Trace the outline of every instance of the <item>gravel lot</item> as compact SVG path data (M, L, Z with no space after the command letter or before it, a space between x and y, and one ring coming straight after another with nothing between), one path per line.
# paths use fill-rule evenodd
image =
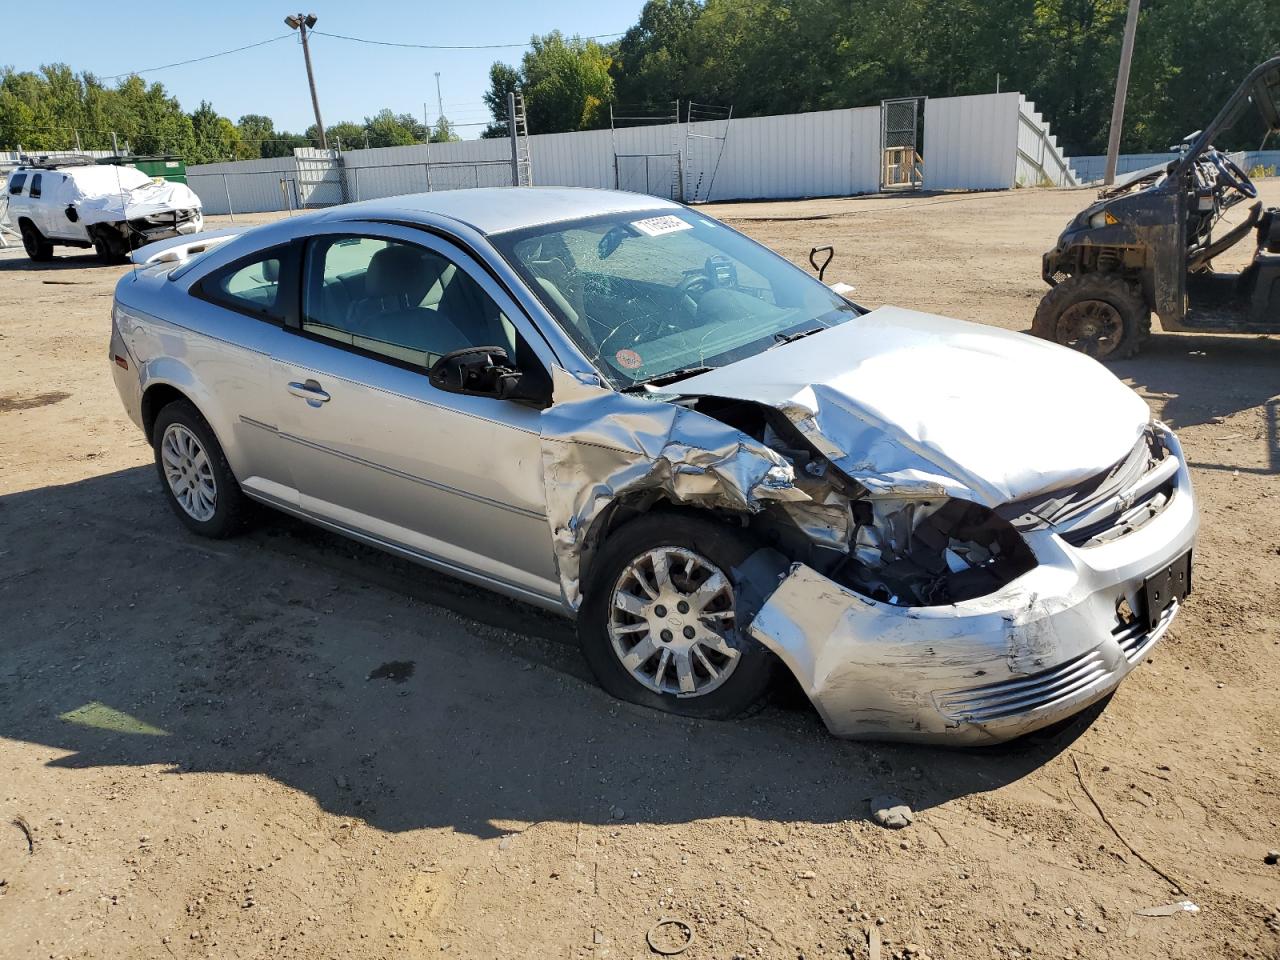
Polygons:
M867 957L870 929L887 957L1280 958L1280 866L1263 862L1280 841L1280 347L1276 339L1159 334L1118 372L1182 435L1204 510L1192 598L1171 632L1098 717L1050 741L979 753L834 741L800 695L782 688L774 705L741 724L689 722L616 703L591 683L565 623L272 514L241 539L213 543L187 535L163 503L149 448L121 410L105 357L112 285L124 271L72 250L50 265L30 265L19 249L0 251L0 833L0 957L14 958L652 957L645 933L662 917L679 917L695 932L687 959ZM835 243L839 253L828 278L854 281L865 304L893 303L1024 330L1043 291L1038 257L1089 192L1032 191L723 205L707 209L803 264L811 244ZM892 832L870 822L868 798L889 792L917 812L912 826ZM1134 911L1187 898L1201 910L1153 918ZM367 680L381 665L413 663L409 677ZM1280 204L1280 179L1263 183L1266 202Z

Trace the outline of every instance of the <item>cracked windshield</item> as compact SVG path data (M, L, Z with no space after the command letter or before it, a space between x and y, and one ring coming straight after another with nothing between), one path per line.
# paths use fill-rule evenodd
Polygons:
M497 236L492 241L522 275L578 345L619 390L666 383L740 359L856 316L856 308L791 263L713 220L687 209L609 215Z

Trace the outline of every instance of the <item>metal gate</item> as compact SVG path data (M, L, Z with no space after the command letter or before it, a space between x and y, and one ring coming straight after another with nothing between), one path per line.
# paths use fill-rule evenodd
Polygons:
M925 97L915 97L881 101L881 189L919 188L924 182L924 170L921 146L921 122Z
M314 208L338 205L348 201L341 151L299 148L295 152L297 175L294 185L296 194L295 200L297 208Z
M682 200L682 165L679 153L665 154L615 154L615 188L619 190L647 194L674 200Z

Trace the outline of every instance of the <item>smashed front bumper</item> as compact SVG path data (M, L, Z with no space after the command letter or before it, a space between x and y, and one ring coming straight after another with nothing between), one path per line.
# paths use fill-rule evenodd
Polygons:
M1165 431L1165 444L1178 462L1171 497L1161 512L1139 528L1117 538L1077 548L1049 528L1023 534L1039 562L1035 568L992 595L941 607L903 607L875 601L845 588L804 565L796 563L760 609L750 627L752 635L781 658L803 686L831 731L839 737L981 744L1009 740L1071 716L1112 692L1167 630L1179 606L1169 606L1154 627L1125 613L1140 610L1144 581L1191 550L1198 525L1198 513L1182 449L1172 431Z
M128 221L129 230L139 239L138 245L181 236L187 236L200 232L203 226L203 218L202 211L198 209L182 209L153 214Z

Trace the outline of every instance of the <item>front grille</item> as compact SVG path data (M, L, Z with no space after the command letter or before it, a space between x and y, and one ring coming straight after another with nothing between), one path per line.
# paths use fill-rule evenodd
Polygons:
M1127 660L1131 663L1135 663L1141 659L1154 643L1157 634L1178 611L1179 605L1175 602L1162 613L1160 623L1154 628L1148 628L1142 618L1135 617L1120 623L1111 631Z
M936 700L939 710L953 720L981 723L1018 715L1059 702L1086 688L1109 673L1105 658L1095 649L1057 666L1032 675L939 695Z
M1062 532L1062 539L1073 546L1080 547L1111 541L1133 532L1162 512L1174 495L1174 478L1170 479L1164 483L1148 491L1131 505L1097 521Z

